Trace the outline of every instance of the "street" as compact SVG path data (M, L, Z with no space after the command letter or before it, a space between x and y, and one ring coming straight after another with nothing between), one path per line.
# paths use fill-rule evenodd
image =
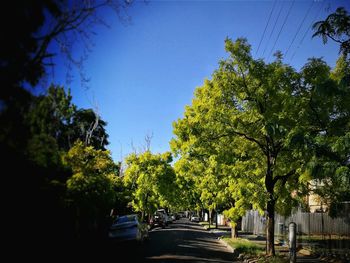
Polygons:
M110 248L110 252L115 260L118 262L200 262L214 262L218 263L223 262L232 262L233 258L233 254L220 242L214 234L207 231L199 224L190 222L187 218L183 218L176 221L165 228L156 228L150 231L150 239L141 244L116 244Z

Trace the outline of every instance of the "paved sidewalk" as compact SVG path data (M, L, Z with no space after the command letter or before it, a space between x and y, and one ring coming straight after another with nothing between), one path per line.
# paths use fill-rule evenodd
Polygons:
M328 255L318 255L312 254L308 251L304 249L300 249L297 254L297 262L304 263L304 262L315 263L319 262L340 263L349 263L350 261L349 256L350 258L350 253L343 257ZM219 240L222 237L231 237L231 228L227 226L220 226L216 229L214 228L208 229L202 226L212 233L216 235ZM266 242L266 238L262 236L258 236L246 233L239 232L239 237L250 240L250 241L255 243L260 246L265 246ZM275 247L277 253L281 255L285 255L287 259L289 255L289 249L287 246L283 246L276 244ZM255 262L258 260L253 258L249 259L241 260L241 261L237 259L238 255L237 254L234 263L240 263L244 262L248 263ZM224 240L220 240L227 246L229 246ZM232 253L234 253L234 249L232 249Z

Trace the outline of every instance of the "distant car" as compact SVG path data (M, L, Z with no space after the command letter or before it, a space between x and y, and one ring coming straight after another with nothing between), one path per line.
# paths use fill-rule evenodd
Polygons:
M172 222L176 220L176 216L173 214L169 214L169 216Z
M129 241L133 240L136 241L143 241L149 237L148 229L148 225L140 220L137 214L126 215L120 216L114 221L109 230L108 234L109 238L110 238L116 241Z
M191 217L190 221L193 222L200 222L200 218L197 216L191 216Z
M172 219L171 218L167 213L165 209L159 209L158 208L157 213L163 213L165 218L166 225L170 223L172 223Z
M156 212L152 217L150 220L150 227L152 228L156 227L160 227L164 228L167 224L164 214L159 212Z

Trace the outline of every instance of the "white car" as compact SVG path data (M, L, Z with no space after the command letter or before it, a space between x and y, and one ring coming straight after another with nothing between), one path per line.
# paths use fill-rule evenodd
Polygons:
M190 221L193 222L200 222L200 217L196 216L191 216L191 217Z

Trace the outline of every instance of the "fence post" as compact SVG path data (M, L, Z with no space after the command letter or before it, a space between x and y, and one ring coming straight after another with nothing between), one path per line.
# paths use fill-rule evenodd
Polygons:
M292 222L290 223L289 224L289 249L290 253L289 257L290 259L290 263L296 263L296 223Z
M278 223L278 240L280 245L283 245L285 241L284 240L284 223Z

